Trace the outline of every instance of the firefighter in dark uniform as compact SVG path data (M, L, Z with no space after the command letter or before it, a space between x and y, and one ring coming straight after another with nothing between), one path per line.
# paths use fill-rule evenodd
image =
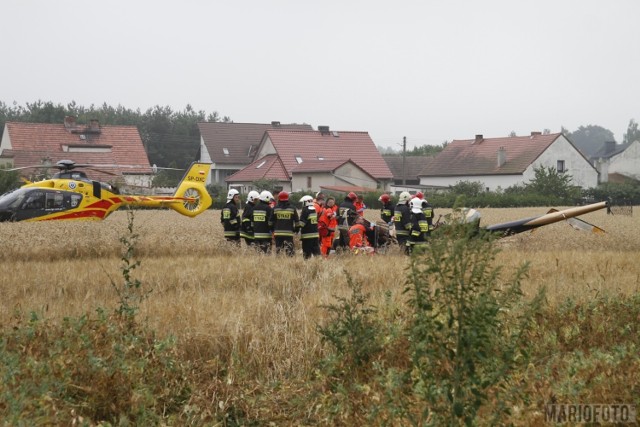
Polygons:
M382 207L380 213L381 220L388 224L390 226L392 225L394 214L394 208L391 202L391 197L387 194L382 194L378 200L382 203Z
M272 194L266 190L260 193L258 202L253 209L252 216L251 225L253 229L254 240L254 244L257 249L264 253L270 253L271 249L272 241L273 223L271 222L272 210L270 203L273 198Z
M350 192L345 198L343 202L339 205L337 215L338 213L338 231L335 236L334 249L341 248L349 248L349 229L355 222L356 216L358 216L354 202L357 200L357 196L354 192Z
M259 201L259 193L256 190L250 191L247 197L247 202L243 211L241 218L242 218L241 225L240 233L240 237L243 238L247 246L249 247L253 246L254 242L254 233L252 225L253 211L257 202Z
M299 225L301 241L304 259L320 255L318 224L318 214L316 210L314 201L312 197L308 195L301 197L300 201L302 208Z
M428 221L423 210L423 200L415 197L410 201L411 215L411 229L408 243L409 253L413 253L416 249L425 247L428 243L429 227Z
M429 225L429 230L426 237L430 236L431 232L434 230L435 226L433 221L435 216L435 212L432 206L432 205L429 204L428 200L424 199L422 205L423 212Z
M238 207L240 199L239 193L236 189L232 189L228 192L226 205L222 208L220 220L223 225L224 231L224 236L227 241L235 243L239 245L240 241L240 234L241 216Z
M411 194L405 191L399 195L399 200L394 211L394 221L396 236L398 243L402 249L408 252L408 246L407 248L408 241L411 231L411 212L408 204L411 199Z
M429 236L435 227L433 221L435 214L433 207L429 204L428 200L424 198L424 194L421 192L417 192L415 196L423 201L423 211L427 220L429 224Z
M275 238L276 253L278 254L283 251L290 256L294 256L294 244L293 235L297 232L299 224L299 218L297 210L289 203L289 194L285 191L281 191L278 195L278 202L272 212L273 234Z

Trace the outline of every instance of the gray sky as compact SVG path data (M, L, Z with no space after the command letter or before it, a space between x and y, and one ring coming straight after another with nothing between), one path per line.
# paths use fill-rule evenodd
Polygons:
M583 125L600 125L612 131L619 143L631 118L640 121L640 0L483 0L448 1L250 0L245 1L147 0L4 0L0 36L4 46L0 71L0 101L22 104L39 100L65 104L73 100L85 106L106 104L144 110L159 104L181 110L189 103L196 109L228 116L235 122L266 123L274 121L328 125L334 130L368 131L377 145L399 147L405 135L409 147L483 135L490 137L506 136L512 131L523 136L533 130L559 132L562 126L572 131Z

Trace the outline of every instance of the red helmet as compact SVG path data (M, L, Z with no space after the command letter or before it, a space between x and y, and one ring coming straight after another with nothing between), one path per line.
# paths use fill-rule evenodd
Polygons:
M347 198L352 199L350 200L355 201L357 199L357 195L353 192L349 192L351 193L348 193Z
M383 203L389 203L390 201L390 196L387 194L383 194L379 197L379 201L381 201Z
M281 201L288 201L289 199L289 194L285 191L281 191L278 195L278 200Z
M416 197L421 200L425 197L424 196L422 192L418 192L415 194L415 198Z

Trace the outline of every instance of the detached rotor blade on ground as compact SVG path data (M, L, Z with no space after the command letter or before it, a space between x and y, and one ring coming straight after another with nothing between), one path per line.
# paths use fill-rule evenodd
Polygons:
M486 230L505 235L511 235L534 229L542 226L552 224L564 220L568 220L580 215L606 208L609 206L608 202L600 202L598 203L571 208L559 211L555 209L551 209L547 214L536 217L528 218L486 227Z

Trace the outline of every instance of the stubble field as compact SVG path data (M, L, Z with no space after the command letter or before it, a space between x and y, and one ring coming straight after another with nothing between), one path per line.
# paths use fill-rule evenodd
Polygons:
M192 220L168 211L137 211L134 216L134 232L139 235L136 245L136 258L141 264L132 273L149 295L140 307L139 317L161 336L174 335L182 356L214 373L224 370L227 381L234 382L233 375L261 382L281 382L293 378L304 378L316 368L317 359L324 349L316 328L328 314L322 307L349 293L347 275L362 286L373 306L404 310L408 258L396 250L384 255L364 256L345 255L303 260L300 252L293 258L259 255L249 249L232 247L223 241L218 211L209 211ZM66 222L0 223L0 295L0 326L3 330L11 325L14 319L32 311L55 322L68 317L93 312L99 307L114 309L119 305L113 285L122 283L120 237L127 235L127 213L120 210L102 222ZM525 262L530 262L529 274L522 284L525 295L532 296L542 287L546 287L549 307L562 304L569 298L581 305L604 295L635 295L640 289L640 216L611 216L600 210L580 217L605 229L607 234L592 234L574 230L567 223L559 223L500 240L497 261L507 274ZM487 225L546 213L544 208L482 209L482 224ZM552 385L540 386L540 399L547 399ZM378 211L368 210L367 217L376 220ZM243 372L234 372L235 363Z

